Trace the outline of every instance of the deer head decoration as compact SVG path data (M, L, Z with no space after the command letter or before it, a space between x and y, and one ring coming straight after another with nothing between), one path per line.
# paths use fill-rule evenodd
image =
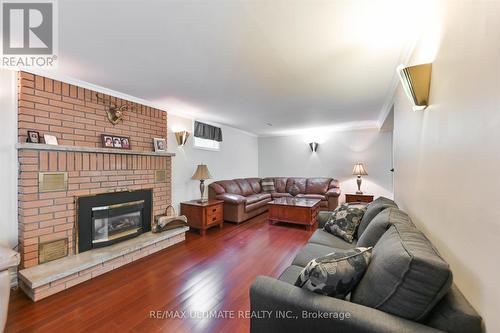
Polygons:
M118 106L112 102L111 101L110 99L101 98L98 94L96 94L97 100L102 103L105 107L105 112L106 110L108 120L114 125L118 124L119 122L123 120L124 113L129 110L129 105L125 104Z

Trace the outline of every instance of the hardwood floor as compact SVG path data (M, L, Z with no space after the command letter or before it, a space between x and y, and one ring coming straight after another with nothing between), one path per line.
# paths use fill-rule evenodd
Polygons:
M289 265L300 248L304 246L314 229L307 232L303 226L284 224L268 225L266 213L239 225L225 223L222 230L215 228L208 230L206 236L202 237L193 232L188 232L187 241L127 265L33 304L20 290L12 291L6 332L109 332L120 331L143 332L249 332L249 320L240 318L216 319L179 318L157 319L150 317L150 311L192 311L197 314L212 311L232 311L238 318L238 311L249 311L249 287L257 275L277 276Z

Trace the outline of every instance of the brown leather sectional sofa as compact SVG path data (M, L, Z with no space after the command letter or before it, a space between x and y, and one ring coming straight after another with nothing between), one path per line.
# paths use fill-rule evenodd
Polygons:
M248 178L216 181L209 185L209 198L224 200L224 220L237 223L245 221L255 216L267 211L267 203L275 198L287 196L292 196L287 192L294 183L299 187L300 193L296 197L321 199L321 208L331 210L335 209L338 204L338 198L340 194L340 188L338 180L331 178L303 178L275 177L265 179L273 179L275 186L275 192L263 192L261 185L262 178Z

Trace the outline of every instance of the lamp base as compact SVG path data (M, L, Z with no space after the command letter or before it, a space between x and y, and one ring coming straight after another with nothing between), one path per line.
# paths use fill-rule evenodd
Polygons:
M204 180L200 180L200 190L201 196L199 201L197 202L202 203L208 202L208 198L207 200L204 196L205 188Z
M356 194L360 194L360 195L364 193L361 191L356 191Z

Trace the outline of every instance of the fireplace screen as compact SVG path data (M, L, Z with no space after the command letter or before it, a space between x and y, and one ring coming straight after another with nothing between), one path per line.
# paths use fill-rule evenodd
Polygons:
M92 242L95 246L99 244L100 245L126 237L128 238L132 235L142 233L144 200L137 201L124 203L114 205L95 207L92 208Z

